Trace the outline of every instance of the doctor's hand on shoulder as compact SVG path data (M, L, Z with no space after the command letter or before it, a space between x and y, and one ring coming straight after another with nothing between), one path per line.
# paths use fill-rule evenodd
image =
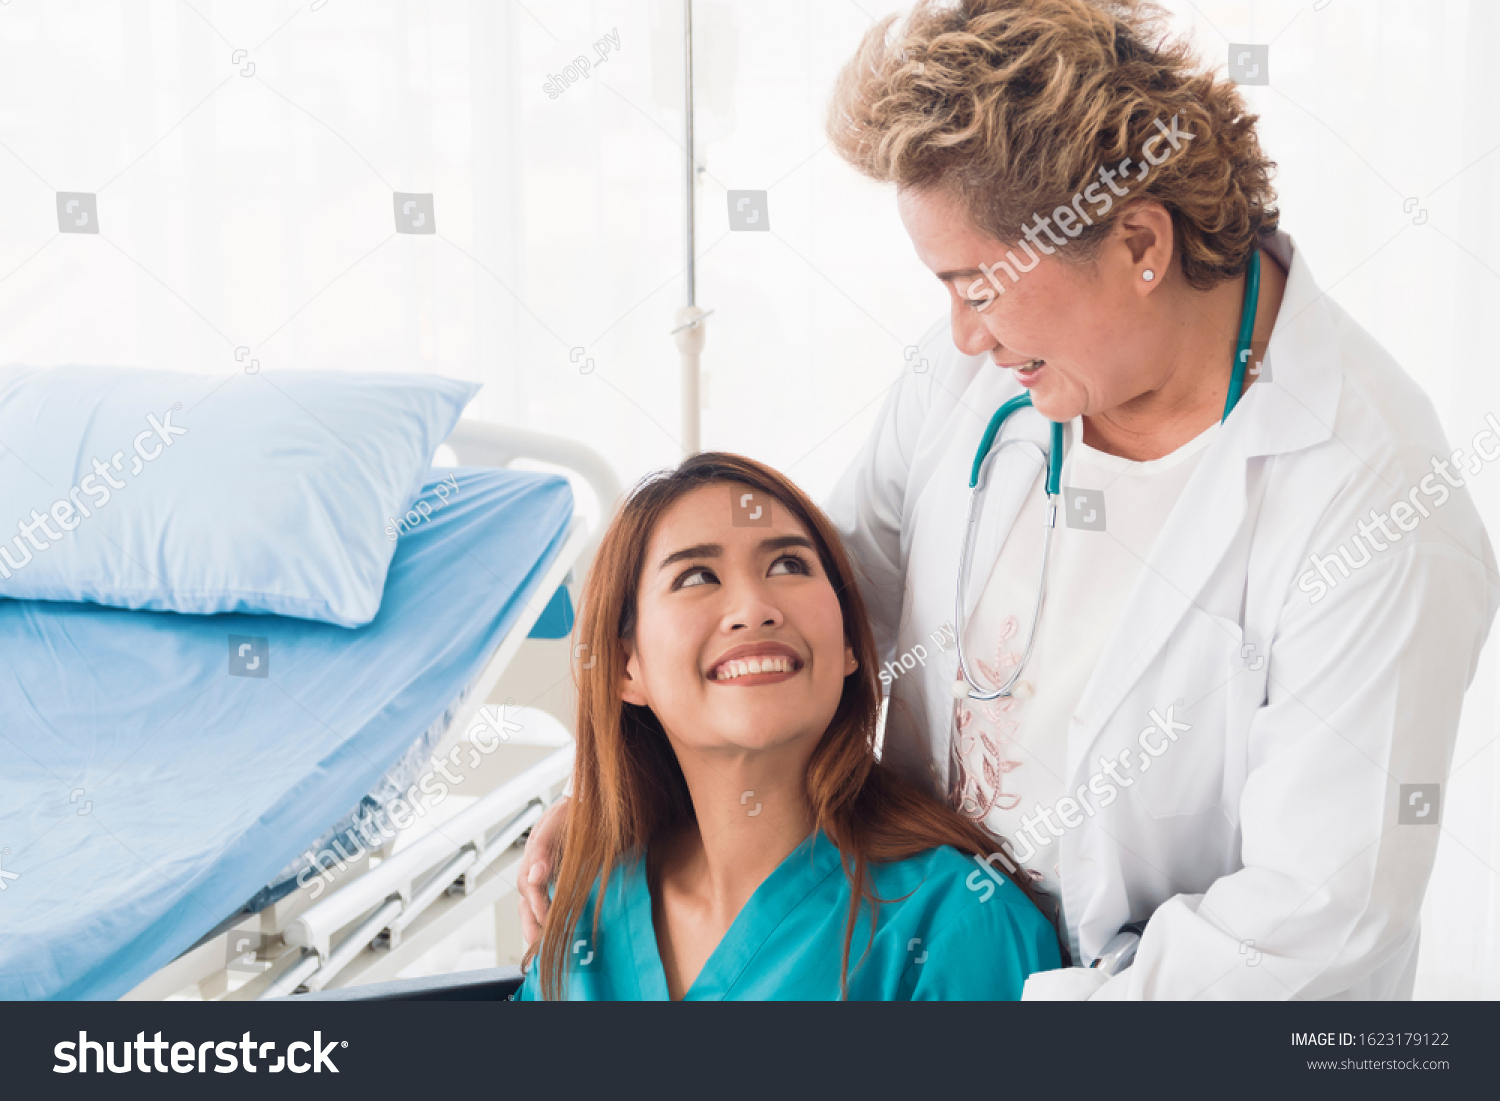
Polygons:
M560 863L563 832L569 799L566 795L549 806L532 828L517 869L517 888L520 895L519 907L522 937L528 947L537 941L550 904L548 886Z

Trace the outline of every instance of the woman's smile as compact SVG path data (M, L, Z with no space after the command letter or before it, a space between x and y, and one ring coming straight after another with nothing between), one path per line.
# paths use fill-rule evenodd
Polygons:
M846 637L842 607L809 531L794 511L755 489L757 503L770 514L769 528L731 523L747 486L722 481L686 489L655 520L643 561L658 564L638 580L633 632L628 636L623 701L650 709L679 752L760 751L809 753L837 711L845 680L860 666ZM762 689L757 692L722 692L713 688Z
M1025 364L1015 366L1011 368L1017 381L1024 387L1030 389L1036 385L1045 369L1045 361L1038 359L1034 359Z
M803 668L803 661L793 648L780 643L756 643L737 646L726 652L708 669L707 678L714 683L749 687L780 683L797 674Z

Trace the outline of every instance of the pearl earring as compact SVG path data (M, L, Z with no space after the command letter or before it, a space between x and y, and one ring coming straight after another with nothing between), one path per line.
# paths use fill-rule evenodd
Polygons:
M1143 280L1149 282L1155 279L1155 272L1151 269L1145 269L1142 274Z

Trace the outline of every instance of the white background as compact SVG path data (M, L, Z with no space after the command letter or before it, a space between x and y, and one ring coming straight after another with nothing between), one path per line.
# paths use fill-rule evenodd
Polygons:
M604 452L627 482L679 459L676 349L667 332L683 299L681 4L672 0L300 0L0 0L0 363L142 365L229 375L241 345L268 371L315 368L432 372L485 383L469 414L574 437ZM1369 329L1431 394L1454 445L1466 445L1500 403L1500 361L1491 332L1500 312L1500 85L1492 52L1500 38L1500 5L1491 0L1174 0L1175 24L1221 69L1230 43L1270 43L1270 86L1244 89L1278 172L1283 219L1323 287ZM821 123L834 74L872 20L900 5L870 0L696 0L699 186L698 303L709 309L703 446L744 452L781 468L822 499L861 441L908 348L946 308L945 293L913 257L887 190L858 178L827 149ZM1490 646L1469 699L1447 794L1439 861L1426 906L1419 997L1500 997L1500 748L1497 744L1496 646ZM729 233L726 190L768 189L770 233ZM434 193L437 235L395 235L392 191ZM54 192L96 192L100 235L59 234ZM1471 485L1491 531L1500 531L1500 472L1487 468ZM597 64L554 99L542 86L580 54ZM593 45L614 31L620 48L600 66Z

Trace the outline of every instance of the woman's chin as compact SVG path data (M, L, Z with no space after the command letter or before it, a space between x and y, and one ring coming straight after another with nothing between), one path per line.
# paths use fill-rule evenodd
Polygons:
M724 746L752 752L767 751L782 749L798 741L806 733L799 729L790 729L767 723L763 718L756 718L742 728L725 731L722 736Z
M1072 407L1073 403L1065 395L1060 393L1051 385L1031 390L1032 404L1036 411L1048 421L1056 423L1069 423L1079 412Z
M815 736L808 728L805 712L783 718L776 715L773 708L746 708L742 714L726 713L730 710L724 707L716 712L713 723L701 726L705 736L694 740L695 744L705 749L721 748L727 751L761 752L785 749Z

